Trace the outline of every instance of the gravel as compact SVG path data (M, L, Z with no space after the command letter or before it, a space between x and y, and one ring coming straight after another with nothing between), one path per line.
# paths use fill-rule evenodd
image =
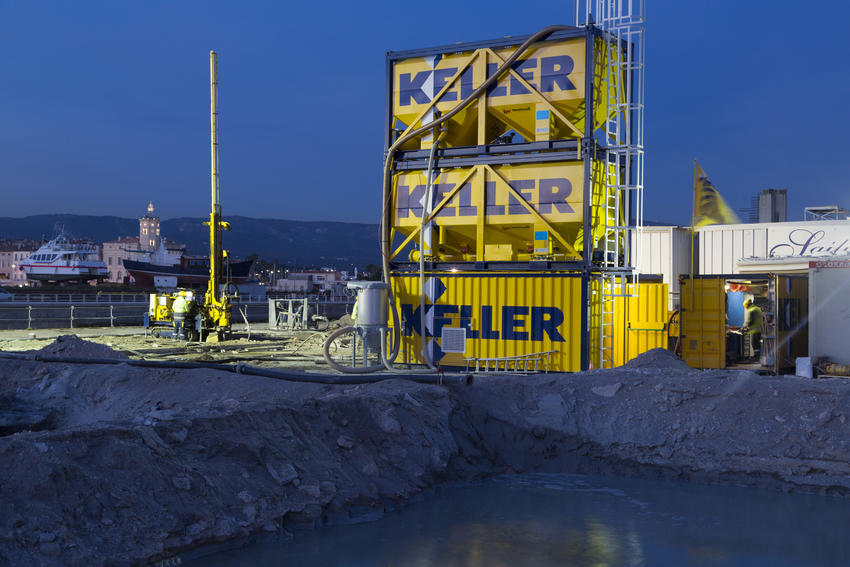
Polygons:
M850 381L810 380L793 377L765 377L742 371L694 371L664 351L650 351L623 368L582 373L523 376L479 376L472 386L435 386L393 379L370 385L338 386L298 383L205 370L150 369L119 365L92 365L0 359L0 400L50 419L0 435L0 459L5 464L0 489L0 565L146 565L212 544L234 542L263 533L286 537L294 528L350 519L353 514L402 503L428 486L445 481L475 479L508 472L573 472L617 474L816 491L844 495L850 491ZM55 355L109 357L102 346L63 337L45 351Z

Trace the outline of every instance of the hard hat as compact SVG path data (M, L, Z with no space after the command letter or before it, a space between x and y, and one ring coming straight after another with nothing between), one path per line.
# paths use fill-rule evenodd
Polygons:
M750 298L748 298L744 300L743 305L746 307L752 304L753 302L754 301Z

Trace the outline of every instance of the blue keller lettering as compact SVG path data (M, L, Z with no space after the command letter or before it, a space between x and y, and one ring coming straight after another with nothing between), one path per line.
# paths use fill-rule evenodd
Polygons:
M569 180L565 178L510 180L511 185L527 203L535 205L540 214L565 213L573 213L574 209L566 202L572 192L572 186ZM396 209L400 219L411 217L420 218L422 213L421 201L425 192L425 185L399 185L397 191ZM497 183L489 180L485 185L485 213L492 216L529 214L526 208L516 197L508 193L508 206L496 204ZM476 216L477 206L472 205L472 187L467 182L456 194L438 213L438 217L457 216ZM439 183L434 185L435 191L434 205L439 204L445 196L455 188L455 183Z
M425 307L433 311L433 329L426 331L427 336L441 336L443 327L454 326L467 329L467 338L477 339L525 341L542 341L547 339L552 342L566 342L559 329L564 321L564 313L554 306L501 306L501 323L498 327L494 315L494 307L490 305L482 305L480 309L479 329L473 323L473 307L469 305L436 304ZM401 316L403 323L403 336L409 337L420 334L421 308L417 305L401 303ZM458 325L452 325L455 316L458 320Z
M568 55L517 60L512 66L513 70L522 77L534 88L538 88L535 83L535 77L538 77L539 88L541 92L553 92L557 89L562 91L575 90L577 86L568 78L574 67L574 60ZM429 69L414 73L399 73L399 106L408 106L412 104L428 104L432 97L439 93L457 72L458 68L442 68L433 70ZM449 88L441 98L441 102L456 101L467 97L473 90L473 69L470 65L461 75L459 93L456 87ZM498 97L528 94L528 90L515 76L510 75L509 85L499 85L497 81L488 90L487 97ZM495 73L500 65L496 63L489 63L487 67L487 77ZM427 93L424 89L425 84L433 72L433 92Z
M526 323L524 319L518 319L517 315L527 315L529 311L528 306L505 306L502 310L502 336L504 340L528 340L529 334L528 332L516 330L518 328L523 328Z

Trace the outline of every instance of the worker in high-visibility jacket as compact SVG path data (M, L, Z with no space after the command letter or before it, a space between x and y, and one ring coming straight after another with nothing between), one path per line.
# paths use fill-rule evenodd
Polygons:
M172 337L175 341L176 339L185 340L185 322L190 308L190 304L185 291L180 291L172 304L172 316L174 328L174 333Z
M760 356L763 319L763 314L761 309L753 303L752 298L747 298L744 302L745 313L744 326L743 331L748 334L753 358L758 359Z

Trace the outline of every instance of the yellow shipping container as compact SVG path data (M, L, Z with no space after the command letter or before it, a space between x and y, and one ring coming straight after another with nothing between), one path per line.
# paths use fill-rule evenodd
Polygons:
M454 116L449 123L444 146L467 146L489 143L494 137L514 129L526 142L583 137L585 116L585 79L588 72L586 58L587 30L576 30L571 37L541 41L531 46L513 66L481 98ZM424 50L427 54L405 57L403 53L391 53L391 101L393 127L399 130L421 126L432 120L435 112L444 113L452 109L492 75L514 52L517 45L471 49L466 44L445 49ZM595 92L602 91L607 44L598 37L593 39L596 52L596 67L593 71ZM595 128L605 120L607 100L600 96L594 114ZM409 142L405 149L431 146L431 137Z
M436 365L462 367L489 359L525 358L553 371L579 371L581 367L581 274L572 272L528 273L467 273L433 272L426 275L424 320L428 356ZM613 336L614 360L619 365L647 350L665 345L667 289L666 283L641 283L638 297L618 298ZM392 275L392 287L401 320L401 362L424 363L420 333L423 315L420 303L420 281L417 273ZM600 367L600 352L599 348L592 356L595 366ZM598 302L598 295L591 294L591 301Z
M433 203L425 225L435 233L426 240L426 257L441 261L475 261L580 260L583 242L583 186L584 164L580 161L509 165L481 165L439 171L433 186ZM390 259L405 259L396 257L412 242L417 243L422 224L423 202L427 185L427 173L420 171L406 171L394 174L392 227L398 235ZM604 236L605 220L603 206L615 189L606 189L604 164L597 160L592 163L591 226L594 244ZM617 221L610 212L609 226L617 225ZM609 167L609 176L617 176L615 168Z

